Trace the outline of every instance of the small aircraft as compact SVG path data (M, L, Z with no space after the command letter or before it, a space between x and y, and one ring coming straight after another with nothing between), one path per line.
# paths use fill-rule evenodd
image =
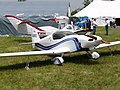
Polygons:
M100 36L94 35L79 35L74 33L70 31L58 31L54 32L51 34L43 38L40 38L36 29L34 28L32 28L32 33L31 38L32 36L32 42L29 44L32 44L33 48L36 48L38 51L19 52L9 53L0 53L0 57L5 57L22 56L39 55L44 54L48 55L52 54L52 55L56 54L60 54L60 56L58 57L53 58L52 60L54 63L55 64L62 64L64 61L63 57L65 53L71 53L80 51L84 51L88 52L91 56L91 58L96 59L100 57L100 55L96 52L95 51L96 49L106 47L113 45L120 44L120 41L110 42L109 43L104 41Z
M27 35L25 34L30 34L31 36L32 33L31 28L35 28L40 36L40 37L44 37L53 33L53 32L60 31L67 31L65 30L71 31L75 33L82 34L88 34L93 30L76 29L78 30L75 29L73 25L67 24L64 28L60 29L50 26L45 26L37 27L34 25L21 19L16 17L17 16L8 15L4 16L10 21L13 26L18 32ZM62 23L64 20L64 18L65 18L65 20L65 21L69 19L66 18L65 17L62 16L60 17L51 18L51 20L54 20L58 22L59 21Z

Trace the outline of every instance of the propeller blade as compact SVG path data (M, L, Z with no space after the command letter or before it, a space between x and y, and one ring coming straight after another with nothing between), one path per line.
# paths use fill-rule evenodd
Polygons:
M84 35L91 38L97 40L97 37L96 37L92 35Z
M103 40L101 42L106 44L110 44L111 43Z

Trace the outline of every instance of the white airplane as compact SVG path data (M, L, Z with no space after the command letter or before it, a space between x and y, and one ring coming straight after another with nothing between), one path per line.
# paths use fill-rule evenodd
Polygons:
M34 25L21 19L16 17L17 16L8 15L4 16L10 21L13 26L19 33L26 34L30 34L31 36L32 32L31 29L34 28L35 28L40 36L40 37L44 37L51 34L52 33L56 31L66 31L66 30L74 32L80 34L89 34L90 31L93 31L91 30L85 30L81 29L80 31L80 29L76 30L73 26L69 24L64 27L65 28L60 29L50 26L45 26L37 27ZM50 18L53 20L54 19L58 21L61 21L61 24L63 22L62 19L64 20L65 17L57 17L55 18ZM65 20L66 22L66 19Z
M96 52L95 51L96 49L106 47L113 45L120 44L120 41L111 42L107 43L108 42L103 41L101 37L94 35L93 36L89 35L79 35L74 33L70 31L57 31L43 38L39 38L39 36L37 30L34 28L32 28L32 33L31 38L32 36L32 41L31 43L33 47L34 48L35 48L40 51L34 51L22 52L6 53L0 53L0 57L5 57L22 56L39 55L43 54L47 54L47 55L51 54L55 55L53 54L60 54L61 56L53 58L52 60L54 63L55 64L62 64L64 62L63 57L64 54L67 53L71 53L80 51L84 51L88 52L91 56L91 58L96 59L100 57L100 55Z

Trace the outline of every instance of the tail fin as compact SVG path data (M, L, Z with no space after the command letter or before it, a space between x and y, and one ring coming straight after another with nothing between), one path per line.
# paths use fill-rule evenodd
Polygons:
M32 24L30 24L30 23L23 20L14 16L10 15L8 15L4 16L8 19L17 31L23 34L32 34L32 30L36 30L37 31L39 35L44 36L46 35L46 32L43 30L37 27Z
M46 34L47 33L43 30L31 24L30 23L23 20L21 20L21 19L11 15L6 15L5 17L9 18L8 19L17 31L19 27L20 28L23 30L26 29L27 32L28 30L29 34L31 34L32 39L32 43L33 49L35 47L35 43L38 43L40 41L40 37L38 36L45 36Z
M17 27L19 23L23 22L24 21L14 16L10 15L6 15L5 17L7 18L17 31L18 28Z

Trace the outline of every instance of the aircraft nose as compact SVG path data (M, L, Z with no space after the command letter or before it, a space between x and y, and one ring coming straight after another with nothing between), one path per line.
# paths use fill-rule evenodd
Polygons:
M96 35L85 35L85 37L82 37L82 41L80 38L81 42L82 43L80 43L82 48L88 48L93 47L98 45L102 42L102 38Z
M102 39L100 36L92 35L84 35L86 36L90 38L92 38L87 41L91 41L95 40L95 42L99 43L103 40Z

